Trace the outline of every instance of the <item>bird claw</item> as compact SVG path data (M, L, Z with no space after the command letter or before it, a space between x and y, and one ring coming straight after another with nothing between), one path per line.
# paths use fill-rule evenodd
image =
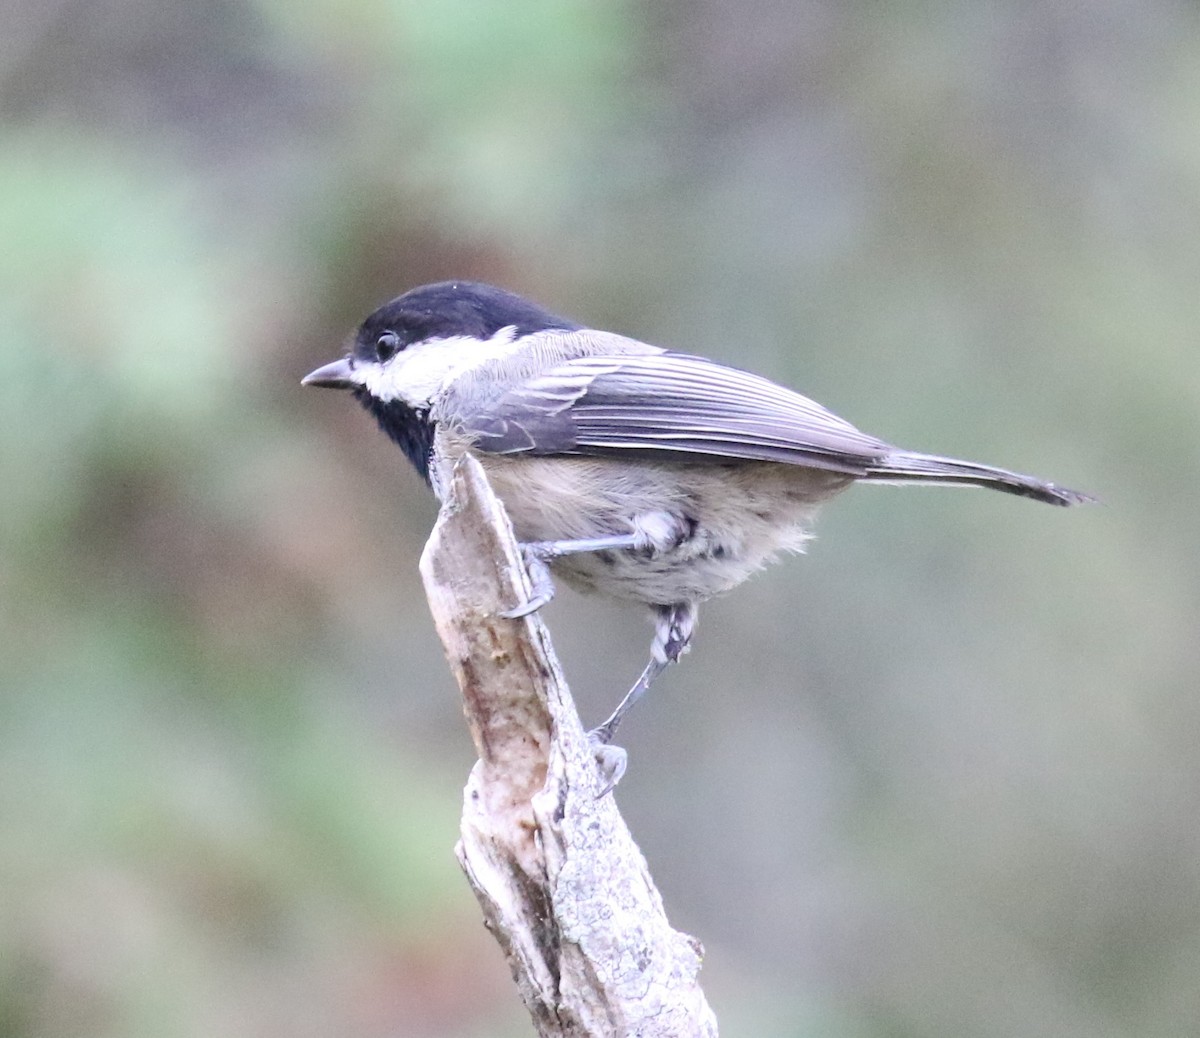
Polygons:
M531 589L530 597L523 604L498 612L499 616L506 619L518 619L538 611L552 600L555 594L555 586L546 560L533 545L521 544L521 553L530 579Z
M601 786L594 799L599 800L610 794L624 775L628 762L628 753L624 748L612 745L607 741L609 737L602 727L588 733L593 752L601 778Z

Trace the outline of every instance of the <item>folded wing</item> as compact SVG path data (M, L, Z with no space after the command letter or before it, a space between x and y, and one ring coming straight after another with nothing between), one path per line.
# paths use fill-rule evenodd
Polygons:
M887 444L862 432L813 401L761 377L694 356L665 352L644 355L585 357L557 364L498 395L457 421L482 450L495 453L549 455L640 456L697 463L736 459L781 462L864 476L890 449Z

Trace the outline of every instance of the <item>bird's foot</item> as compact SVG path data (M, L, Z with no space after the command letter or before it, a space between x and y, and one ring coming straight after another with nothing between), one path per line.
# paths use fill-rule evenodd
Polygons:
M628 762L628 754L624 748L609 744L613 733L607 730L607 726L603 725L588 733L589 739L601 778L601 786L596 795L596 799L601 799L610 794L619 782L626 770Z
M522 556L530 579L531 591L529 598L523 604L498 612L500 617L508 619L518 619L538 611L553 599L555 592L555 585L546 559L547 555L541 544L520 544Z

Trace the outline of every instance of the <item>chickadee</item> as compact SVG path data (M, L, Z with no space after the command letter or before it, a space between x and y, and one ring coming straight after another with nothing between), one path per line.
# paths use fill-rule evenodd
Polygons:
M757 375L563 319L510 292L482 283L451 281L418 287L380 307L360 325L348 356L311 372L302 384L350 390L441 498L449 465L468 449L476 456L507 510L535 577L535 598L507 615L520 616L544 604L551 592L545 567L573 587L649 605L657 621L650 662L609 719L591 734L601 747L609 743L626 712L661 671L689 648L700 602L736 587L781 552L803 550L817 507L855 482L977 485L1064 507L1091 500L1086 494L994 467L899 449L858 429L811 400ZM622 756L608 787L621 776Z

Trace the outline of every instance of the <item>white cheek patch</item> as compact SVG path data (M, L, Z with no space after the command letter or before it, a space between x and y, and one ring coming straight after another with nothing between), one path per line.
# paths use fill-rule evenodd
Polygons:
M356 372L362 384L372 396L382 401L400 400L411 407L425 410L447 385L461 375L486 362L500 359L518 352L520 346L514 342L515 328L510 326L499 330L489 341L457 336L428 341L408 347L383 364L375 363L360 366Z

